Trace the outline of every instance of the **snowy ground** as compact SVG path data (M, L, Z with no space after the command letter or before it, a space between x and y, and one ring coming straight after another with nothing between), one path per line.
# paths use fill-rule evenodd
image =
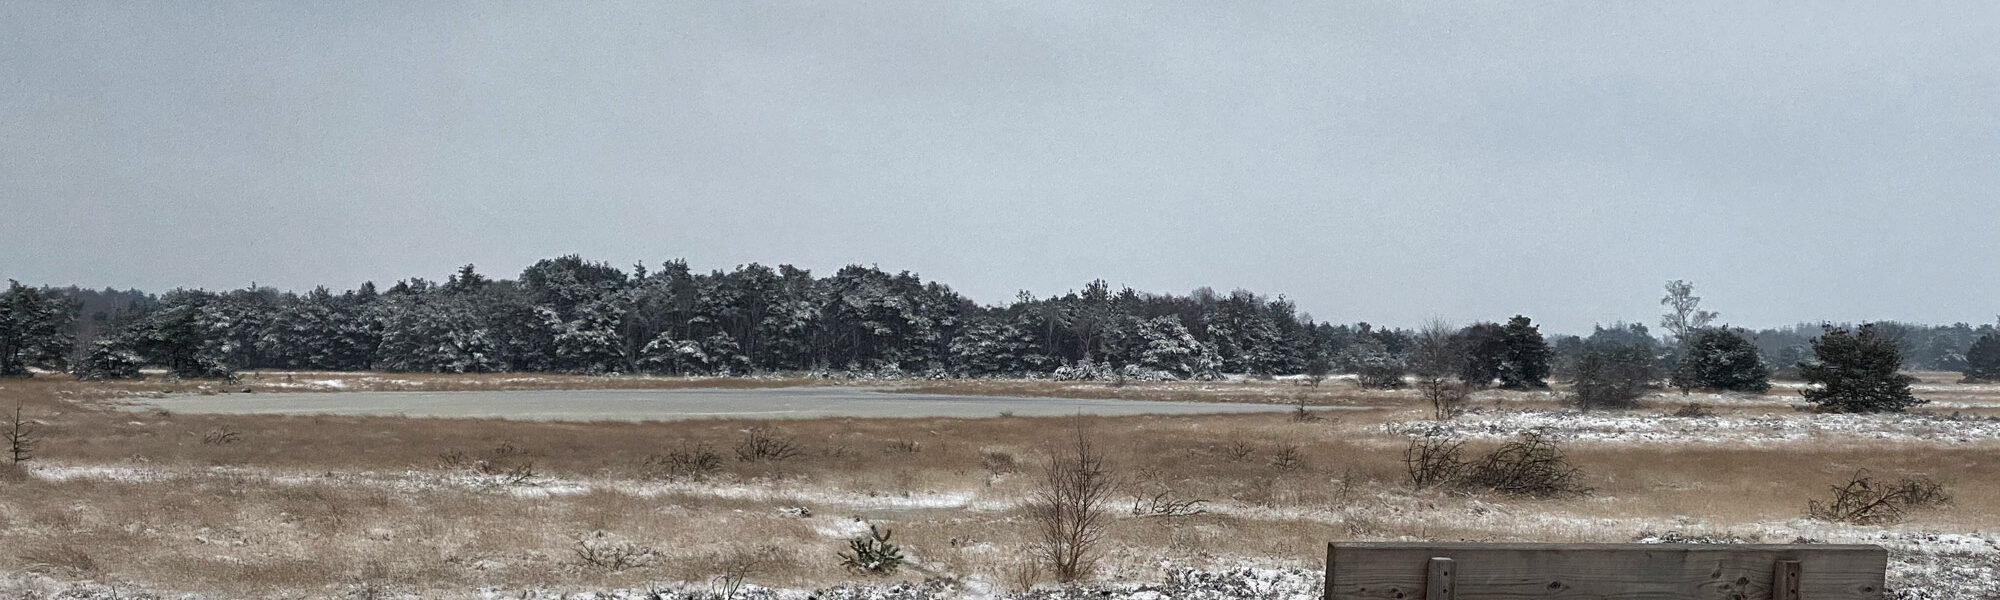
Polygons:
M1273 507L1218 501L1207 506L1210 513L1245 519L1307 521L1344 525L1360 539L1421 542L1424 536L1374 536L1368 530L1420 530L1426 523L1450 523L1461 530L1490 531L1495 539L1602 539L1605 532L1628 532L1628 541L1647 543L1859 543L1882 545L1890 551L1890 598L1905 600L1990 600L2000 597L2000 538L1988 532L1943 532L1907 526L1878 527L1837 524L1806 519L1724 524L1683 516L1620 518L1581 515L1549 506L1513 506L1477 499L1387 491L1357 498L1339 507ZM544 478L533 485L498 487L477 477L422 471L338 474L293 473L235 467L166 471L141 466L43 465L30 470L31 476L52 481L95 480L138 483L200 478L299 485L327 482L405 492L445 489L480 490L526 498L579 495L604 487L650 497L686 496L786 504L780 511L796 511L824 538L845 539L867 532L867 522L831 515L840 511L906 509L993 514L1013 508L1010 502L971 491L934 492L892 496L864 494L807 485L788 486L763 482L698 484ZM1131 564L1099 574L1108 584L1064 588L1044 586L1025 593L1001 591L1007 586L982 576L933 578L921 584L846 585L816 590L743 587L733 597L753 600L974 598L1162 600L1172 598L1223 599L1306 599L1319 597L1319 567L1269 559L1219 557L1194 567L1167 561ZM569 600L716 599L719 582L663 582L649 588L602 590L546 589L486 589L467 592L467 598L561 598ZM207 596L159 596L126 587L26 573L0 573L0 597L107 600L114 598L176 598L208 600ZM366 590L380 598L406 597L389 590ZM789 507L813 506L819 515Z

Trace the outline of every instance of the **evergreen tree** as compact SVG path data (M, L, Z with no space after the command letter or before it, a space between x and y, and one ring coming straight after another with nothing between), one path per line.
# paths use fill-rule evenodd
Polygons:
M1214 378L1220 365L1220 359L1211 347L1199 341L1185 328L1177 317L1169 315L1148 320L1141 325L1141 335L1146 341L1146 348L1141 354L1138 364L1141 368L1168 374L1178 378Z
M1510 319L1502 329L1505 350L1498 374L1502 387L1506 389L1540 389L1548 387L1545 381L1550 372L1550 351L1538 329L1527 317L1518 315Z
M1407 385L1405 378L1408 368L1408 362L1403 356L1391 351L1378 341L1371 340L1350 345L1338 359L1357 375L1357 382L1364 387L1374 389L1399 389Z
M7 291L0 293L0 377L28 377L30 366L61 370L74 342L71 333L78 307L64 298L10 280Z
M1693 331L1683 342L1682 351L1672 377L1672 384L1684 392L1696 388L1761 393L1769 389L1770 368L1763 362L1754 344L1738 332L1720 328L1706 328Z
M1801 373L1806 382L1815 386L1801 391L1806 400L1816 405L1821 411L1854 413L1899 412L1928 401L1912 396L1910 385L1916 378L1898 372L1902 365L1900 352L1895 343L1879 334L1873 324L1862 324L1854 334L1843 328L1826 326L1822 336L1811 342L1816 360L1800 364Z
M196 290L177 290L162 297L159 307L135 322L128 333L135 349L149 363L166 367L170 376L180 378L234 378L234 368L228 361L233 353L226 330L231 324L229 312L220 306L222 301L214 294Z
M1641 325L1625 327L1597 328L1593 334L1582 342L1574 370L1573 396L1576 406L1585 409L1626 408L1636 405L1637 401L1659 378L1658 356L1654 340Z
M1462 360L1459 377L1466 384L1482 387L1489 385L1498 377L1508 349L1505 332L1501 326L1487 321L1466 327L1458 333L1459 350L1457 354Z
M87 380L137 379L141 377L142 358L128 341L118 336L105 336L93 341L83 359L75 368L73 373L77 378Z
M1964 354L1963 381L1967 383L1979 383L2000 382L2000 334L1987 334L1978 338Z

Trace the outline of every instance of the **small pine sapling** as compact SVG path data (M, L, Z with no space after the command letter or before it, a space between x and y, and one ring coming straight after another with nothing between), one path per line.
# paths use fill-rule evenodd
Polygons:
M850 552L838 553L842 560L841 565L851 572L870 575L891 575L899 568L905 559L900 548L890 542L892 531L879 529L871 523L869 535L855 538L849 541Z

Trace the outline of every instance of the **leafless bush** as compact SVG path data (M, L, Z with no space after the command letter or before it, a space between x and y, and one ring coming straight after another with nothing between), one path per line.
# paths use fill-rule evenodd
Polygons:
M1291 420L1295 422L1304 423L1320 422L1324 420L1324 417L1308 409L1305 398L1299 398L1291 415Z
M1046 467L1043 487L1033 493L1029 509L1038 529L1039 542L1034 553L1048 565L1059 582L1073 582L1088 572L1097 557L1097 547L1104 537L1111 518L1105 509L1110 500L1112 476L1105 464L1103 454L1090 441L1080 423L1073 444L1052 452Z
M1684 405L1672 413L1672 416L1683 418L1702 418L1715 417L1714 413L1701 403L1696 402Z
M1911 510L1939 506L1951 503L1951 499L1941 483L1923 477L1905 478L1892 483L1875 479L1864 469L1856 472L1844 485L1829 486L1833 496L1825 502L1814 500L1808 502L1808 515L1813 518L1828 521L1861 524L1890 524L1902 521Z
M1206 510L1202 506L1206 501L1198 499L1178 499L1172 496L1171 492L1161 492L1148 497L1142 495L1134 496L1131 515L1143 517L1182 517L1206 514Z
M28 570L38 572L55 572L73 576L80 576L95 573L99 569L93 557L80 548L66 543L58 543L21 554L17 557L28 566Z
M893 440L884 445L884 452L894 454L913 454L921 452L921 446L919 442L912 440Z
M1014 455L1005 451L991 450L982 450L981 455L981 466L992 475L1000 475L1013 473L1019 470L1018 461Z
M763 571L767 564L775 561L781 552L779 547L772 545L767 545L748 551L741 551L715 556L716 574L711 579L713 593L716 598L726 600L733 599L748 578Z
M704 442L679 447L660 454L654 454L645 458L641 468L649 478L665 480L697 480L704 479L720 471L722 467L722 457Z
M205 433L202 440L204 445L226 445L233 444L239 441L241 437L239 432L223 429L216 429Z
M1582 495L1592 491L1581 483L1581 470L1571 465L1555 443L1536 433L1528 433L1497 448L1471 467L1467 477L1469 485L1510 495L1544 498Z
M637 544L600 530L577 537L573 551L577 558L586 565L610 571L620 571L652 564L658 560L659 554L654 549Z
M778 462L803 456L803 451L788 437L776 434L762 427L753 427L744 431L744 436L735 447L736 456L743 462Z
M1287 444L1279 448L1273 455L1270 461L1271 466L1281 472L1291 472L1304 466L1304 458L1298 446Z
M439 455L439 464L446 469L467 471L489 486L510 486L531 483L538 475L534 468L535 464L526 451L506 441L485 452L476 454L454 449Z
M1466 466L1463 456L1464 441L1449 436L1442 428L1435 427L1428 430L1422 436L1412 437L1403 458L1412 488L1421 489L1452 483L1458 480Z
M1234 462L1242 462L1247 460L1256 453L1256 447L1250 443L1239 440L1234 440L1227 446L1223 450L1224 455Z
M1416 386L1421 396L1433 407L1433 417L1437 420L1449 420L1458 415L1470 396L1471 387L1454 379L1464 361L1457 335L1457 328L1440 319L1431 319L1417 330L1410 356L1410 368L1416 379Z
M1026 592L1032 589L1042 578L1042 565L1039 560L1029 559L1020 559L1009 562L1004 568L1004 574L1005 578L1017 592Z
M1420 377L1416 385L1421 396L1429 403L1433 410L1433 418L1440 421L1453 419L1464 411L1464 407L1470 397L1470 387L1445 375Z

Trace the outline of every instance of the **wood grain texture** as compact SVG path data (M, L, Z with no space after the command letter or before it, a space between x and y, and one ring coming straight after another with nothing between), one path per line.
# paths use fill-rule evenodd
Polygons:
M1325 597L1329 600L1415 600L1427 597L1431 558L1451 558L1453 596L1470 600L1761 600L1773 599L1781 561L1799 562L1798 598L1809 600L1881 600L1888 553L1873 545L1539 544L1330 543Z
M1802 576L1802 565L1800 561L1794 560L1779 560L1775 562L1774 575L1774 583L1773 600L1800 600L1800 580Z
M1454 600L1453 572L1454 563L1453 559L1441 557L1433 557L1428 564L1428 578L1426 590L1426 600Z

